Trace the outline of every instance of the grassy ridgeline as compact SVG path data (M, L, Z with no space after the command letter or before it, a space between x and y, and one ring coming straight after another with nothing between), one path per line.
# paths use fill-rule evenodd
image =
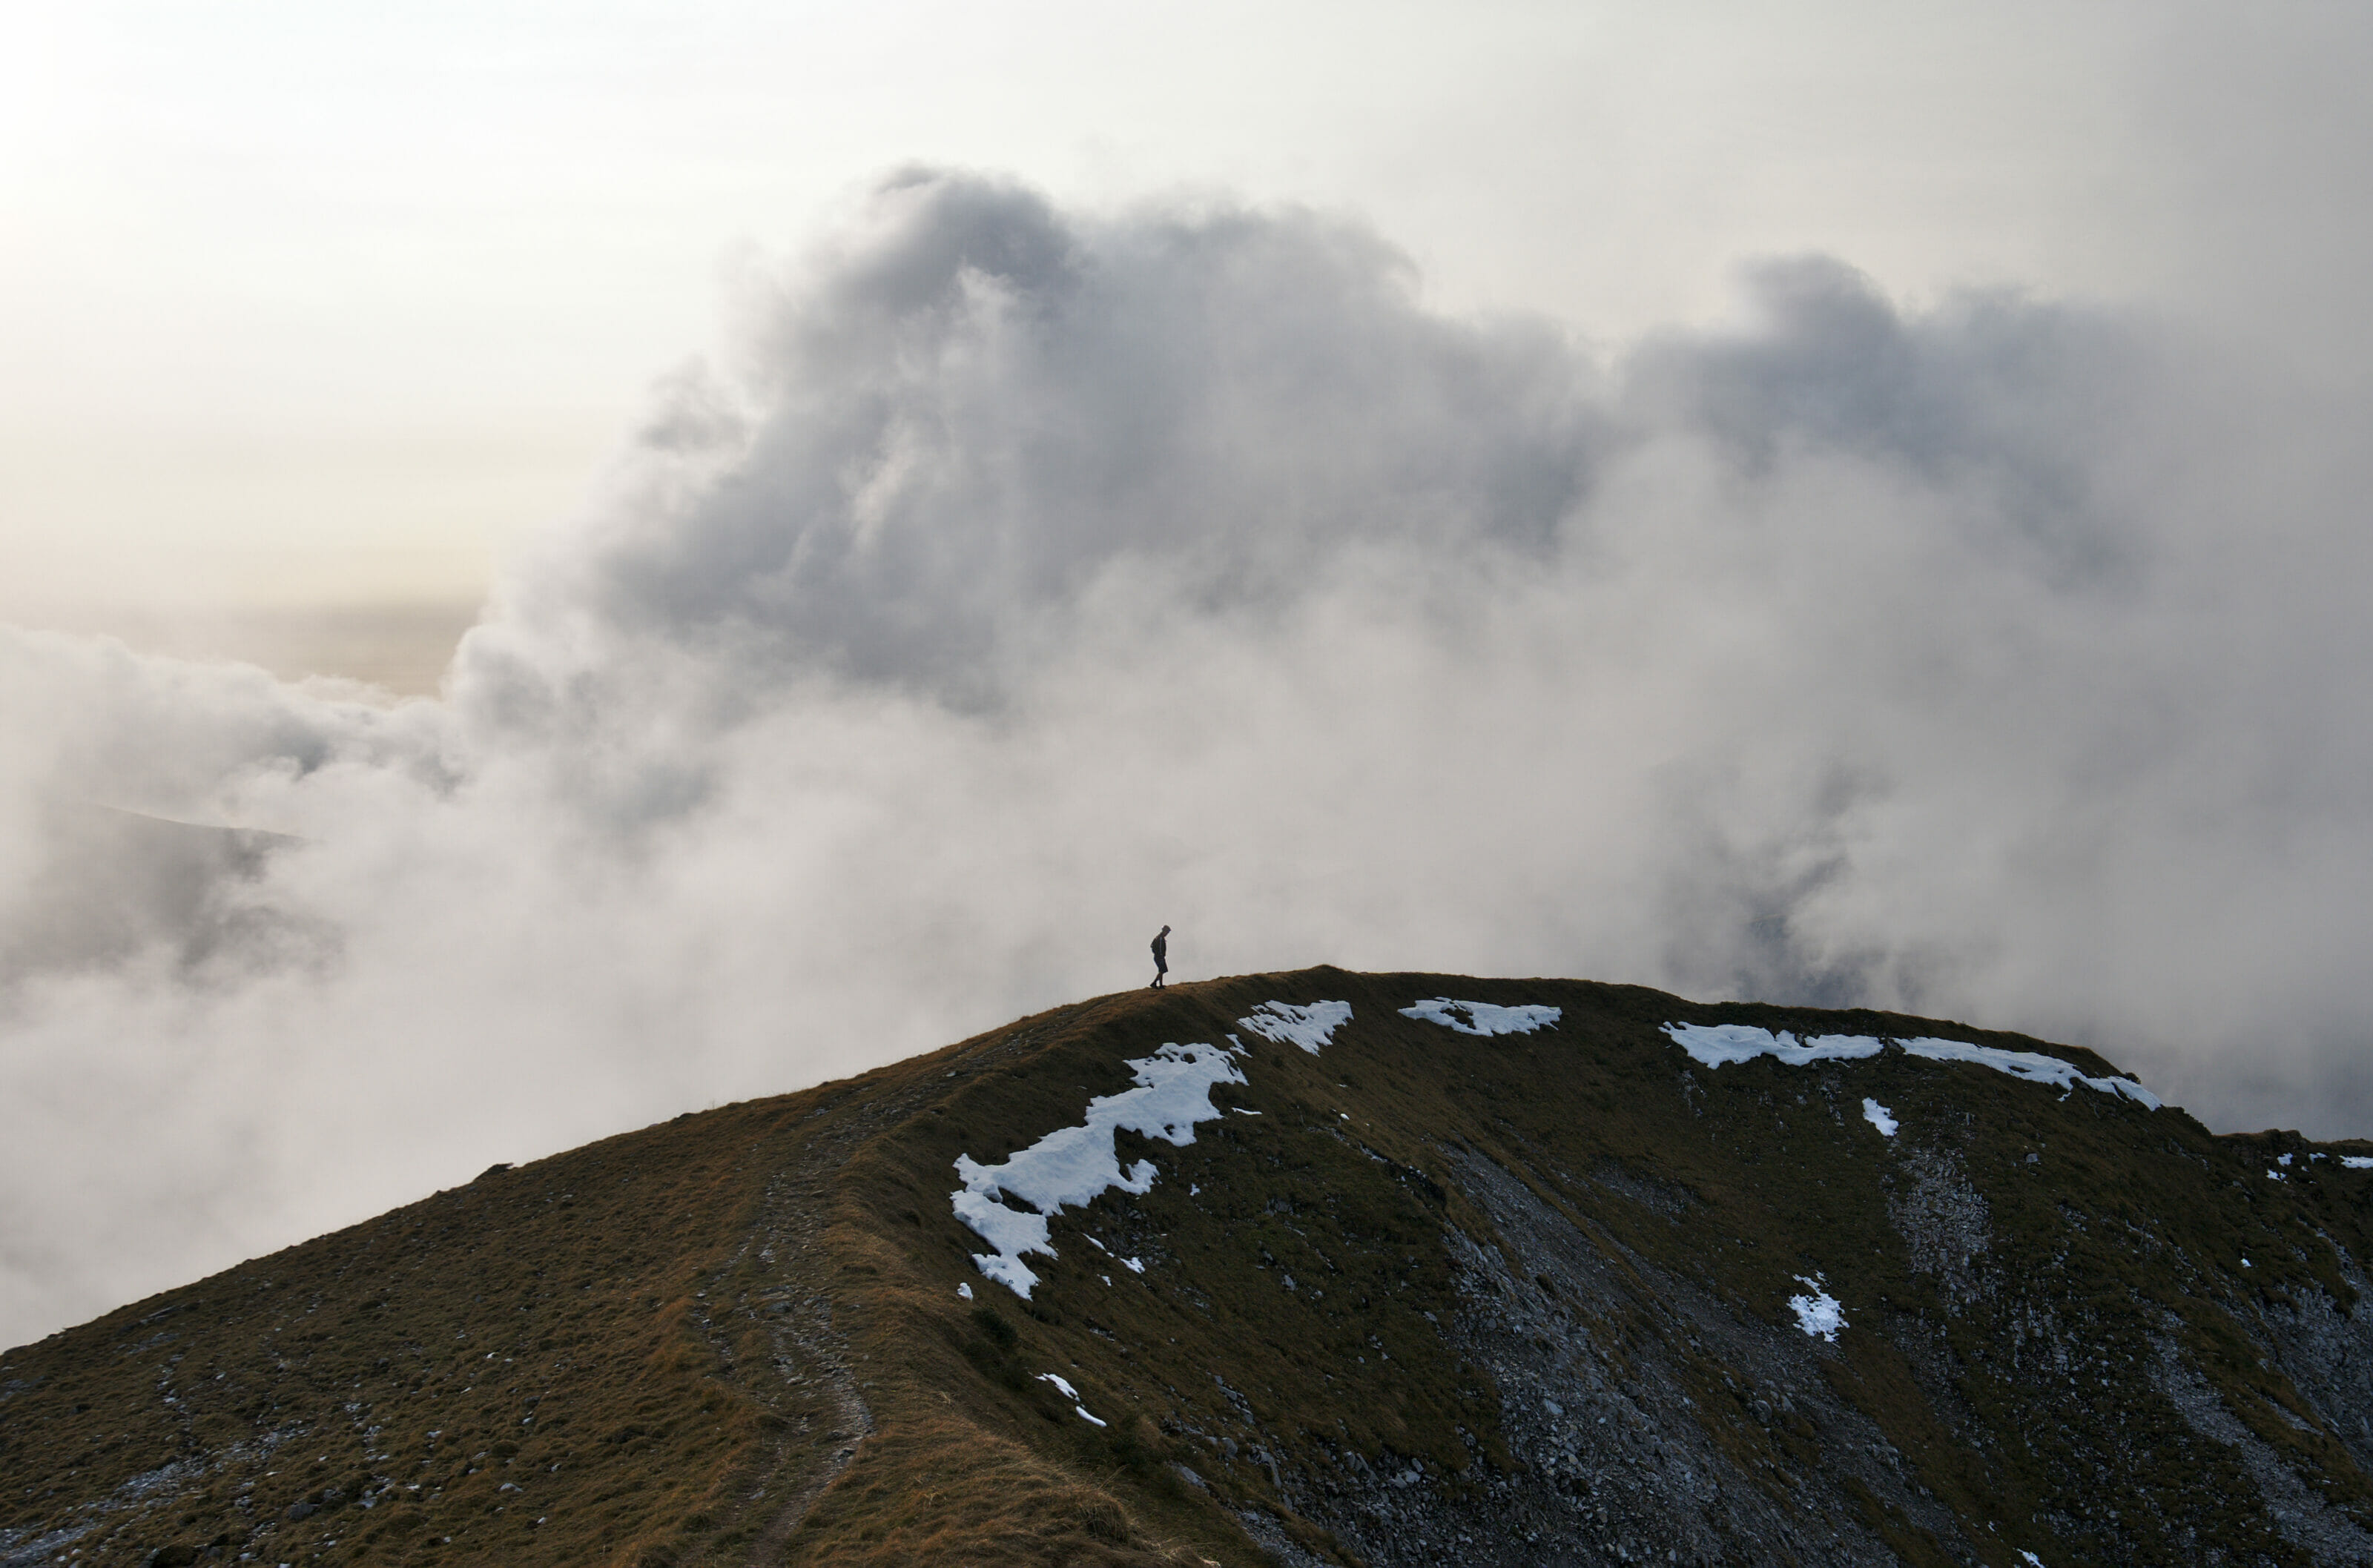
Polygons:
M2373 1518L2350 1349L2372 1179L2287 1134L2216 1138L2181 1112L1888 1051L1870 1061L1697 1066L1657 1027L1676 1020L1968 1042L2055 1054L2108 1076L2090 1054L1919 1018L1687 1002L1634 987L1314 971L1175 985L1065 1007L859 1078L689 1117L510 1169L0 1357L0 1555L81 1551L85 1560L526 1563L1254 1562L1260 1556L1537 1561L1526 1539L1773 1561L2046 1562L2328 1559ZM958 1154L993 1162L1068 1124L1163 1042L1220 1042L1233 1033L1249 1054L1188 1147L1118 1133L1120 1159L1156 1164L1154 1186L1063 1213L1028 1301L981 1276L950 1204ZM1399 1015L1416 999L1443 996L1563 1009L1553 1028L1481 1039ZM1257 1039L1236 1021L1270 1001L1349 1001L1354 1016L1319 1055ZM1843 1309L1834 1342L1799 1333L1790 1304L1814 1279ZM1674 1526L1672 1500L1697 1491L1706 1523ZM1865 1097L1891 1110L1891 1139L1862 1113Z

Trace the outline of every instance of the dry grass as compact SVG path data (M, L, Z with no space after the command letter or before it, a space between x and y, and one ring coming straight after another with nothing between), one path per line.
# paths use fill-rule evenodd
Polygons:
M287 1561L631 1562L714 1501L721 1481L752 1459L778 1416L750 1399L686 1321L693 1290L733 1245L766 1150L782 1146L803 1096L627 1135L471 1184L8 1353L0 1377L33 1385L3 1407L8 1522L61 1522L53 1500L108 1497L139 1476L181 1460L195 1483L170 1516L134 1505L99 1517L84 1555L244 1539L260 1523L280 1521L274 1547ZM368 1512L350 1500L380 1481L397 1487ZM310 1502L318 1512L289 1521L288 1509ZM318 1507L333 1487L349 1504Z
M1689 1005L1635 988L1319 970L1136 992L1041 1016L858 1080L681 1119L481 1180L0 1356L0 1529L90 1521L85 1562L258 1545L273 1562L671 1565L704 1563L1245 1563L1257 1559L1234 1518L1256 1509L1321 1556L1336 1548L1279 1499L1270 1462L1322 1478L1422 1457L1455 1478L1509 1468L1496 1391L1438 1332L1458 1296L1444 1226L1490 1243L1490 1228L1447 1175L1453 1148L1493 1158L1608 1248L1701 1284L1745 1316L1778 1319L1796 1273L1823 1269L1839 1295L1937 1325L1978 1426L2023 1438L1980 1453L1956 1438L1886 1337L1850 1333L1832 1377L1961 1517L2010 1519L2065 1509L2088 1482L2050 1411L1986 1366L1999 1327L1947 1309L1891 1225L1862 1094L1886 1100L1908 1128L1940 1129L1992 1206L1996 1267L2048 1275L2088 1332L2121 1344L2171 1319L2237 1413L2353 1509L2373 1494L2338 1444L2282 1416L2305 1406L2231 1315L2244 1293L2350 1293L2319 1232L2368 1255L2367 1177L2323 1164L2276 1188L2250 1176L2295 1138L2215 1139L2189 1119L2081 1091L2064 1099L1979 1068L1881 1059L1842 1074L1760 1063L1701 1070L1654 1031L1668 1018L2039 1044L1890 1016ZM1030 1303L980 1278L948 1202L956 1155L999 1159L1128 1084L1126 1062L1168 1041L1218 1041L1255 1004L1348 999L1357 1019L1320 1058L1248 1037L1251 1083L1189 1148L1124 1140L1162 1171L1152 1191L1065 1214ZM2158 1466L2125 1478L2136 1503L2250 1491L2183 1443L2140 1373L2087 1395L2106 1423L2167 1434ZM777 1366L769 1303L826 1298L875 1431L856 1443L812 1366ZM832 1202L808 1252L767 1262L753 1249L772 1179L815 1164L828 1156ZM1562 1005L1557 1030L1481 1040L1397 1016L1418 996ZM1818 1464L1810 1440L1729 1421L1720 1366L1692 1371L1708 1429L1744 1463ZM775 1552L769 1523L853 1445L857 1452ZM1909 1562L1942 1561L1936 1547L1870 1500L1870 1521ZM76 1509L178 1462L146 1495L95 1516ZM1090 1426L1037 1374L1062 1374L1107 1425ZM2237 1506L2225 1544L2267 1551ZM1140 1277L1087 1237L1149 1265Z

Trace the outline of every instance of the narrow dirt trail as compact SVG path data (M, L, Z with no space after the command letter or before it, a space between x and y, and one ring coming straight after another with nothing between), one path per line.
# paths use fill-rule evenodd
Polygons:
M922 1110L960 1079L1027 1050L1070 1024L1087 1004L1048 1014L969 1052L955 1067L918 1074L868 1091L857 1089L808 1113L813 1128L801 1138L796 1155L768 1178L751 1225L734 1254L705 1281L699 1321L714 1353L734 1371L736 1387L783 1416L783 1430L772 1455L754 1468L724 1525L728 1532L763 1519L740 1559L751 1568L775 1568L823 1493L849 1468L876 1424L836 1312L850 1311L827 1241L838 1176L867 1143ZM771 1365L737 1365L737 1344L754 1323L765 1330ZM765 1283L755 1289L731 1290L754 1259ZM796 1413L821 1400L829 1416Z

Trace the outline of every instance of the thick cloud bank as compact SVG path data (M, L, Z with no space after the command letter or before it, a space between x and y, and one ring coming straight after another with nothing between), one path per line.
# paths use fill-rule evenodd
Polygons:
M1600 362L1549 323L1455 321L1424 308L1406 262L1370 233L1310 215L1201 208L1081 217L999 181L918 173L888 180L859 218L746 299L731 362L669 386L602 505L518 562L436 702L383 709L244 669L138 658L105 642L0 632L0 1340L14 1340L514 1159L705 1103L777 1090L928 1047L1043 1005L1150 979L1143 944L1165 922L1179 975L1315 963L1629 979L1694 994L1896 1005L2087 1041L2214 1122L2373 1132L2360 934L2373 927L2373 737L2355 412L2292 406L2157 328L2007 296L1901 309L1835 261L1787 261L1752 273L1749 318Z

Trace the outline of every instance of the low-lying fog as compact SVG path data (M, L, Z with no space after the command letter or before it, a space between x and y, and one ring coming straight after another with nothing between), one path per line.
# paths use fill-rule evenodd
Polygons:
M2373 927L2373 743L2361 422L2148 318L2005 295L1905 308L1820 256L1753 268L1740 326L1663 335L1610 362L1558 322L1440 316L1386 241L1342 220L1209 203L1080 215L995 179L911 171L742 302L731 348L667 388L596 505L518 556L434 700L392 705L240 667L136 656L106 639L0 630L0 1342L13 1342L512 1161L719 1101L783 1090L933 1046L1049 1004L1146 981L1148 938L1169 923L1175 977L1308 965L1597 977L1719 996L1894 1006L2089 1044L2212 1124L2373 1134L2363 934Z

